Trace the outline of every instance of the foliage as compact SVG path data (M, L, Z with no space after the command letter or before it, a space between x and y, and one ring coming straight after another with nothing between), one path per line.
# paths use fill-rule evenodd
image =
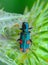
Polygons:
M44 3L40 3L40 1L38 0L33 6L30 12L26 12L28 13L24 12L27 13L23 15L19 14L9 13L2 10L0 10L0 61L1 61L7 64L8 65L48 65L48 2L45 6L44 8ZM31 35L32 43L30 47L29 51L24 53L19 50L19 42L17 40L19 37L19 32L22 32L18 29L20 28L23 21L28 21L29 25L32 26Z

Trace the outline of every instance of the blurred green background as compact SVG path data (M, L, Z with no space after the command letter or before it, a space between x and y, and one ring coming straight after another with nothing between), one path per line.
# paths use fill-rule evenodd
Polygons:
M4 8L5 11L17 13L21 13L21 15L24 11L26 6L28 6L29 11L30 10L34 2L38 0L0 0L0 8ZM48 0L39 0L42 1L48 2Z
M0 61L0 65L8 65L4 63Z

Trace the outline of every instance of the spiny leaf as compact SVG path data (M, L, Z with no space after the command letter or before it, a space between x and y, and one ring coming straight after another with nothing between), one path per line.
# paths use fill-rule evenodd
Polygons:
M39 46L40 49L48 53L48 49L45 48L41 46Z
M6 56L2 54L4 53L0 53L0 61L4 62L9 65L14 65L12 64L16 65L16 64L13 60Z
M48 42L48 3L44 8L44 3L42 2L41 4L39 0L37 0L36 4L35 2L32 8L31 7L31 11L26 14L23 15L19 14L9 13L4 11L0 11L0 52L2 52L2 54L0 58L4 61L1 62L5 61L4 62L9 64L12 65L17 65L15 64L20 65L28 65L26 64L31 65L41 65L39 64L44 65L48 65L46 61L47 61L48 61L48 60L45 59L47 59L46 56L46 52L48 55L48 46L47 48ZM21 27L21 25L23 21L28 21L29 25L33 27L31 31L31 34L32 44L28 53L24 53L20 52L19 47L20 49L19 44L16 40L18 39L18 33L21 31L17 31L20 29L18 28ZM18 26L20 27L18 27L17 28L16 23L20 25ZM42 53L43 56L41 56ZM4 54L6 55L3 55Z

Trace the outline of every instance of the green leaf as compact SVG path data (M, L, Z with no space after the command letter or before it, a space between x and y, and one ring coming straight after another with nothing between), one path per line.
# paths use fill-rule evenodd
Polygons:
M32 7L30 12L27 12L27 10L24 12L27 13L23 15L19 14L11 13L0 10L0 61L5 63L9 65L48 65L48 2L44 8L44 2L41 2L40 4L40 0L36 0L38 1L34 3L33 7ZM20 47L19 42L15 41L19 38L19 35L18 35L21 31L19 29L21 26L23 21L28 21L29 25L32 26L31 35L32 44L29 51L24 53L20 51Z

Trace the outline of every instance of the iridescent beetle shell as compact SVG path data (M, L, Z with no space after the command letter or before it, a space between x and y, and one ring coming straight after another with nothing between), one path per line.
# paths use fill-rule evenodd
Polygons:
M20 45L20 50L24 52L25 52L29 49L31 41L30 37L30 33L29 29L32 29L30 28L29 27L29 26L27 22L23 22L21 30L23 31L20 33L20 43L19 41Z

